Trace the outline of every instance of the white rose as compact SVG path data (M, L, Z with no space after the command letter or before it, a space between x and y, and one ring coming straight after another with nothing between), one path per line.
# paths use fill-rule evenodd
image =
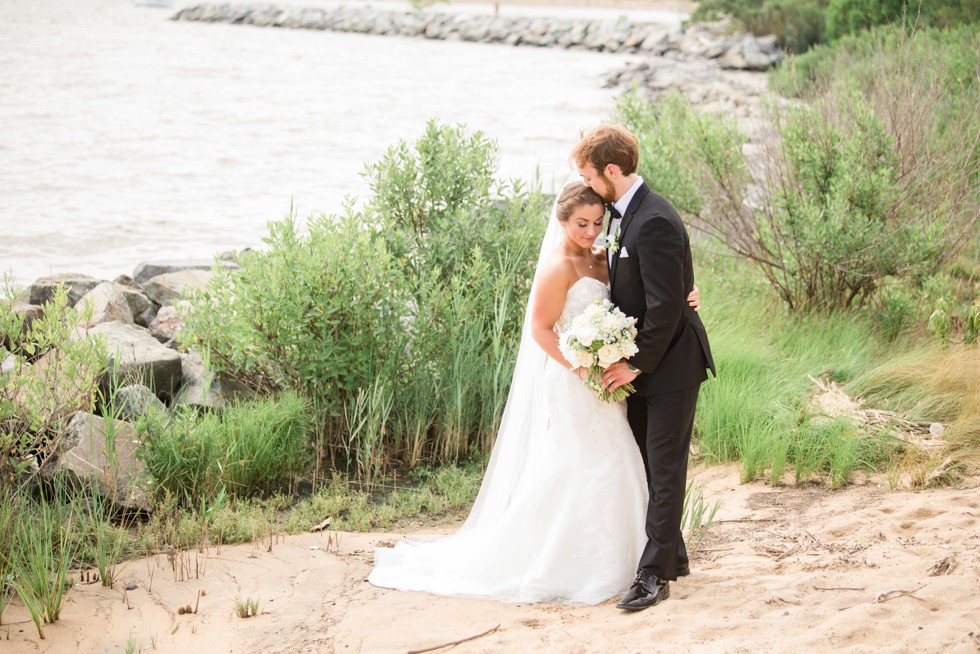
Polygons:
M613 363L621 359L621 353L619 349L611 345L605 345L598 350L597 354L600 367L607 368Z
M596 338L597 332L593 327L589 326L582 328L577 334L578 341L585 347L588 348Z
M590 368L594 363L594 358L592 354L586 351L582 350L574 352L571 362L576 368L581 367Z

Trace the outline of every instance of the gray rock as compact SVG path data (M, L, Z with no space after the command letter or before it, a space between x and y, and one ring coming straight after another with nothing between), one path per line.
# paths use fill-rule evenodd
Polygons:
M747 36L742 43L741 52L748 66L749 70L761 71L765 71L769 69L773 62L772 58L764 53L760 48L758 43L755 37Z
M79 482L97 488L103 496L118 506L130 510L150 511L150 501L144 488L148 485L149 477L142 461L136 457L138 442L132 426L122 421L114 420L107 423L103 418L79 411L73 415L65 430L57 439L54 451L41 470L41 476L49 480L65 474L72 482Z
M12 353L8 353L0 363L0 375L5 375L14 371L17 366L17 359Z
M83 306L86 302L91 302L92 310L92 317L82 325L85 327L91 327L97 324L106 322L117 321L128 324L133 324L133 316L129 303L120 288L110 282L102 282L87 293L80 301L78 307Z
M141 286L130 277L126 275L121 275L113 281L119 291L125 296L131 312L134 317L138 317L152 307L152 303L143 291Z
M779 44L778 37L774 34L770 34L764 36L756 37L756 42L761 51L767 54L773 55L778 54L782 54Z
M143 285L147 280L162 274L188 270L211 270L215 263L213 260L199 259L188 259L186 260L162 261L144 262L139 264L134 271L133 278L137 284Z
M87 293L102 281L86 275L70 273L40 278L24 290L18 300L25 304L42 305L48 302L53 298L56 287L60 284L64 284L68 292L68 301L70 306L74 306Z
M768 55L762 51L755 37L748 35L738 42L726 52L721 62L723 68L757 71L764 72L779 60L779 55Z
M108 373L115 376L115 384L119 386L132 382L144 384L153 389L158 396L163 394L172 395L180 386L182 378L180 355L172 350L165 347L146 330L138 327L117 322L110 322L97 325L85 331L85 335L98 334L102 336L106 343L107 352L113 363Z
M162 343L166 343L176 338L183 325L183 321L179 315L176 307L171 305L162 307L157 314L149 328L152 336Z
M173 403L198 407L211 408L220 408L237 397L248 392L247 388L237 380L218 375L206 368L204 362L197 352L180 353L184 382Z
M203 288L214 274L211 270L190 269L166 273L152 277L143 283L143 289L149 299L161 306L170 305L180 299L182 291L186 288Z
M149 417L164 417L168 416L167 408L153 393L150 389L142 385L135 384L121 387L116 391L114 408L119 419L129 422L134 422L140 418Z
M23 329L28 331L34 321L39 319L43 316L44 310L43 306L28 303L23 300L29 297L26 292L17 297L13 303L11 308L14 314L20 317L23 322Z

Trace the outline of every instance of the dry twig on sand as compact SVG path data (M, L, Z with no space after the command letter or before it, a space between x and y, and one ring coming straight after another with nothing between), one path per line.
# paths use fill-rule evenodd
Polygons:
M423 649L411 650L406 654L421 654L449 647L453 647L459 644L477 639L490 634L498 630L500 626L500 622L496 626L486 631L476 635L461 639L425 648Z
M880 593L875 598L874 603L882 603L899 597L908 596L914 596L912 595L926 586L925 584L911 591L896 589ZM914 599L922 599L917 597Z
M863 587L821 587L813 586L814 590L821 591L863 591L866 589Z

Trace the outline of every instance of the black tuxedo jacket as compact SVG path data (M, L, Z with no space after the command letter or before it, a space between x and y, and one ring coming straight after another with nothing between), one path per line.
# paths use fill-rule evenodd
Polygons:
M707 378L706 369L715 370L706 332L698 314L688 306L686 298L695 283L688 232L678 214L667 200L642 183L631 200L620 225L619 249L613 254L610 274L612 302L628 315L637 318L637 344L639 351L629 362L642 372L633 383L638 395L650 395L671 392L694 386Z

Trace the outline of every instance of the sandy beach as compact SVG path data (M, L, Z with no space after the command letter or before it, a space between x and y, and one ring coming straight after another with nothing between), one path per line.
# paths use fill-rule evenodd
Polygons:
M612 600L598 606L523 605L441 597L379 589L367 583L375 545L396 541L403 533L310 533L234 546L182 555L190 577L180 582L166 554L128 563L115 590L95 584L76 584L57 624L48 625L43 642L16 603L6 611L0 635L5 652L95 653L124 652L128 643L143 651L217 654L227 652L393 653L419 650L494 631L450 649L455 653L498 652L642 652L678 650L700 652L923 652L968 653L980 651L980 495L975 478L961 487L916 492L888 490L883 480L865 480L838 492L814 485L773 487L760 481L740 485L736 466L715 466L693 470L709 501L722 500L716 524L692 561L692 575L672 585L671 600L637 615L617 611ZM248 598L260 600L259 616L243 619L235 615L235 601ZM421 530L427 533L452 530L454 525ZM186 605L197 613L177 614ZM583 538L588 538L588 523L583 521Z

